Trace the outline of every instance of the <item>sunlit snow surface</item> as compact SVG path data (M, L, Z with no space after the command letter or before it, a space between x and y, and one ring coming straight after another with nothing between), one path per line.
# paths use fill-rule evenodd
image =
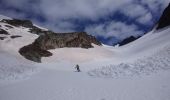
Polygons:
M27 60L18 53L18 51L20 48L33 42L38 36L34 34L28 33L29 29L22 27L15 27L10 29L5 26L7 24L0 22L1 27L0 28L4 29L10 33L5 40L0 40L0 100L170 100L170 41L170 28L166 28L158 31L154 30L137 40L131 43L121 47L113 47L104 45L102 46L98 46L94 45L94 48L87 49L77 48L63 48L51 50L49 51L53 53L53 56L46 58L42 58L42 63L36 63ZM76 64L79 64L81 72L77 72L74 68ZM21 35L21 37L14 39L9 38L12 35Z

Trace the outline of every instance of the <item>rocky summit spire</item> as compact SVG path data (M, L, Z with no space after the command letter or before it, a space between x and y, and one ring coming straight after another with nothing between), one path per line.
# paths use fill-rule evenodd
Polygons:
M158 20L158 24L157 29L160 29L166 27L170 25L170 3L168 6L164 11L159 21Z

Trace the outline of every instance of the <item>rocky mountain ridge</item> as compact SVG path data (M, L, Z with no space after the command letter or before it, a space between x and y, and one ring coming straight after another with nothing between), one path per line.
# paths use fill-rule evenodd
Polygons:
M78 47L87 49L89 48L93 48L93 45L91 44L95 44L101 46L101 43L93 36L89 35L85 32L81 32L63 33L57 33L47 30L42 29L33 25L31 21L27 20L11 19L4 19L0 21L2 23L7 23L6 28L10 29L14 27L19 27L21 26L29 29L29 32L35 34L39 35L39 37L33 42L29 44L24 46L18 51L21 55L27 59L37 62L41 62L41 58L44 57L48 57L53 55L52 53L47 50L67 47ZM164 11L159 21L158 21L156 29L158 30L162 28L166 27L170 25L170 3L169 5ZM1 29L1 25L0 28L0 41L3 41L8 37L12 38L10 39L20 38L23 36L17 35L12 35L7 32L7 30ZM133 37L128 37L130 38L127 38L118 44L122 45L126 44L135 40L137 39ZM22 33L22 29L21 27L21 31Z
M20 47L19 53L24 57L29 60L31 60L37 62L41 62L41 58L43 57L47 57L52 56L52 53L48 51L48 50L52 49L68 47L68 48L72 48L72 47L76 48L78 47L86 49L91 48L93 48L93 45L91 44L95 44L101 46L101 43L93 36L89 35L85 32L80 32L62 33L57 33L47 30L42 29L33 25L31 21L27 20L11 19L5 19L1 20L2 23L6 23L10 25L8 28L14 28L11 26L19 27L22 27L29 28L29 32L35 34L39 35L39 37L32 43L21 48ZM0 30L0 34L8 35L8 32L2 29ZM22 37L23 36L14 35L16 36L11 36L11 39ZM1 37L0 40L3 40L7 37ZM21 28L21 32L22 32L22 28Z
M158 25L156 29L160 29L170 25L170 3L168 6L164 11L161 17L158 22Z
M25 57L26 58L33 61L40 62L41 62L41 57L47 57L52 56L52 52L51 54L48 50L52 49L68 47L79 47L87 49L89 48L93 48L92 43L96 44L97 45L101 45L101 43L96 40L95 37L91 36L84 32L65 33L59 34L54 33L50 32L46 32L48 33L44 33L44 35L40 35L32 44L25 46L19 50L19 53Z
M170 3L167 8L163 11L162 15L157 23L156 31L157 30L158 30L166 27L170 25ZM142 36L137 37L131 36L129 37L128 37L124 39L118 43L116 43L120 45L118 46L122 46L134 41ZM115 43L114 47L116 45Z

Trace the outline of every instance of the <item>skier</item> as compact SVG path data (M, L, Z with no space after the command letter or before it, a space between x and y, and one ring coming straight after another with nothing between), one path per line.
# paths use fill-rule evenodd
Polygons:
M77 69L77 72L80 72L80 69L78 63L75 68Z

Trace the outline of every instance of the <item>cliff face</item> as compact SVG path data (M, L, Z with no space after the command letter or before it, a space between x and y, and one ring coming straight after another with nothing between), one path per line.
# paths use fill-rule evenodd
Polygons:
M169 5L164 11L159 21L158 20L158 25L157 29L160 29L170 25L170 3Z
M79 47L89 49L87 48L91 48L94 46L90 45L93 43L97 45L101 45L101 43L100 42L96 40L96 38L84 32L80 32L66 33L56 33L48 32L44 35L40 35L39 38L35 41L35 45L36 44L42 49L46 50L58 48L69 47Z

